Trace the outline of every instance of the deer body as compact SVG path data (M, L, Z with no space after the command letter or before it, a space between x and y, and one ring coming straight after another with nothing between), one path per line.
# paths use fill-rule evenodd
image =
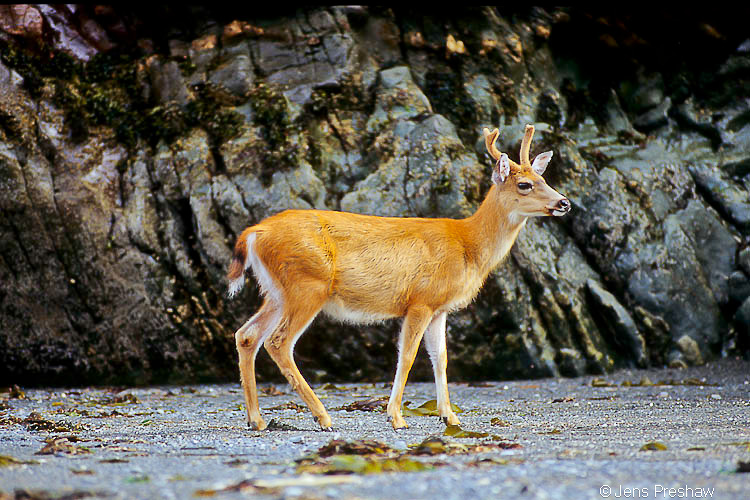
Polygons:
M404 318L399 341L399 360L387 414L395 429L407 426L401 415L402 393L422 337L432 360L435 375L440 415L447 424L459 423L449 404L446 373L445 322L447 314L468 305L475 297L488 275L508 253L529 215L564 215L569 209L569 202L548 186L523 158L533 134L533 127L528 126L522 147L522 162L511 177L509 158L493 148L498 132L485 131L488 150L497 161L492 187L476 213L466 219L381 217L322 210L286 210L244 230L238 239L228 275L231 296L242 288L246 269L252 268L265 299L259 311L235 333L249 426L258 429L266 428L258 406L254 367L256 352L262 343L292 386L301 396L322 428L330 429L331 421L325 409L297 369L293 359L293 349L297 340L317 314L322 311L335 319L356 324L367 323L400 317ZM518 179L535 183L536 193L518 191Z

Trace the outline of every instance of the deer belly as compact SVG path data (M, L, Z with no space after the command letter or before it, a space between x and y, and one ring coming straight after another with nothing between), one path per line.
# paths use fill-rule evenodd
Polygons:
M327 301L323 308L323 312L334 319L344 322L354 324L368 324L383 321L395 317L394 314L383 311L366 310L365 308L353 306L338 298L334 297Z

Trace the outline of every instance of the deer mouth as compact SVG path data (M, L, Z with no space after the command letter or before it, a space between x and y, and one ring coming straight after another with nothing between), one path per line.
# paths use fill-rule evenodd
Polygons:
M558 217L566 215L570 210L570 207L563 207L556 206L552 207L545 207L548 215L550 216L554 216Z

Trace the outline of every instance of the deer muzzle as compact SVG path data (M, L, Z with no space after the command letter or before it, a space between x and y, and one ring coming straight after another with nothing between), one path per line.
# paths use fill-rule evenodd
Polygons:
M571 205L570 201L566 198L562 198L553 206L547 207L549 211L550 215L557 216L562 216L568 213L571 209Z

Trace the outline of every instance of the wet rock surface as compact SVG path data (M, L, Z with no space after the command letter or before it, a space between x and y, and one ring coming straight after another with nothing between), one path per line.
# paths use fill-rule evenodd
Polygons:
M272 425L263 432L246 429L241 389L237 384L165 386L142 388L13 389L0 395L0 498L245 498L250 495L266 498L524 498L547 499L621 497L620 488L637 488L642 498L663 498L665 488L692 488L683 498L745 499L750 493L750 477L741 471L750 459L750 428L747 416L750 367L746 361L725 359L702 367L686 369L621 370L614 375L450 385L451 399L460 411L461 428L447 428L430 411L429 400L435 399L433 384L407 384L405 400L408 429L394 431L386 421L385 402L390 387L383 384L325 384L314 387L333 418L334 432L322 432L288 386L261 385L260 408Z
M0 206L0 381L7 383L138 383L236 380L233 332L260 304L254 285L233 301L226 301L224 274L235 238L245 227L285 208L321 208L394 216L466 217L477 207L489 185L491 163L481 140L481 127L501 127L500 149L516 152L526 123L536 124L535 152L554 150L548 182L572 200L574 209L565 219L529 221L508 260L490 278L475 303L448 319L448 342L453 380L606 373L628 367L696 365L729 354L747 355L750 343L749 187L750 132L747 36L733 17L694 20L689 13L625 17L579 8L510 10L474 7L425 15L407 8L345 7L301 8L293 12L154 7L149 10L69 6L10 6L0 9ZM298 344L298 362L308 380L387 381L394 372L397 322L353 328L320 317ZM261 381L281 380L269 358L261 354L258 365ZM420 356L413 372L418 380L432 377L426 356ZM676 28L667 36L659 21Z

